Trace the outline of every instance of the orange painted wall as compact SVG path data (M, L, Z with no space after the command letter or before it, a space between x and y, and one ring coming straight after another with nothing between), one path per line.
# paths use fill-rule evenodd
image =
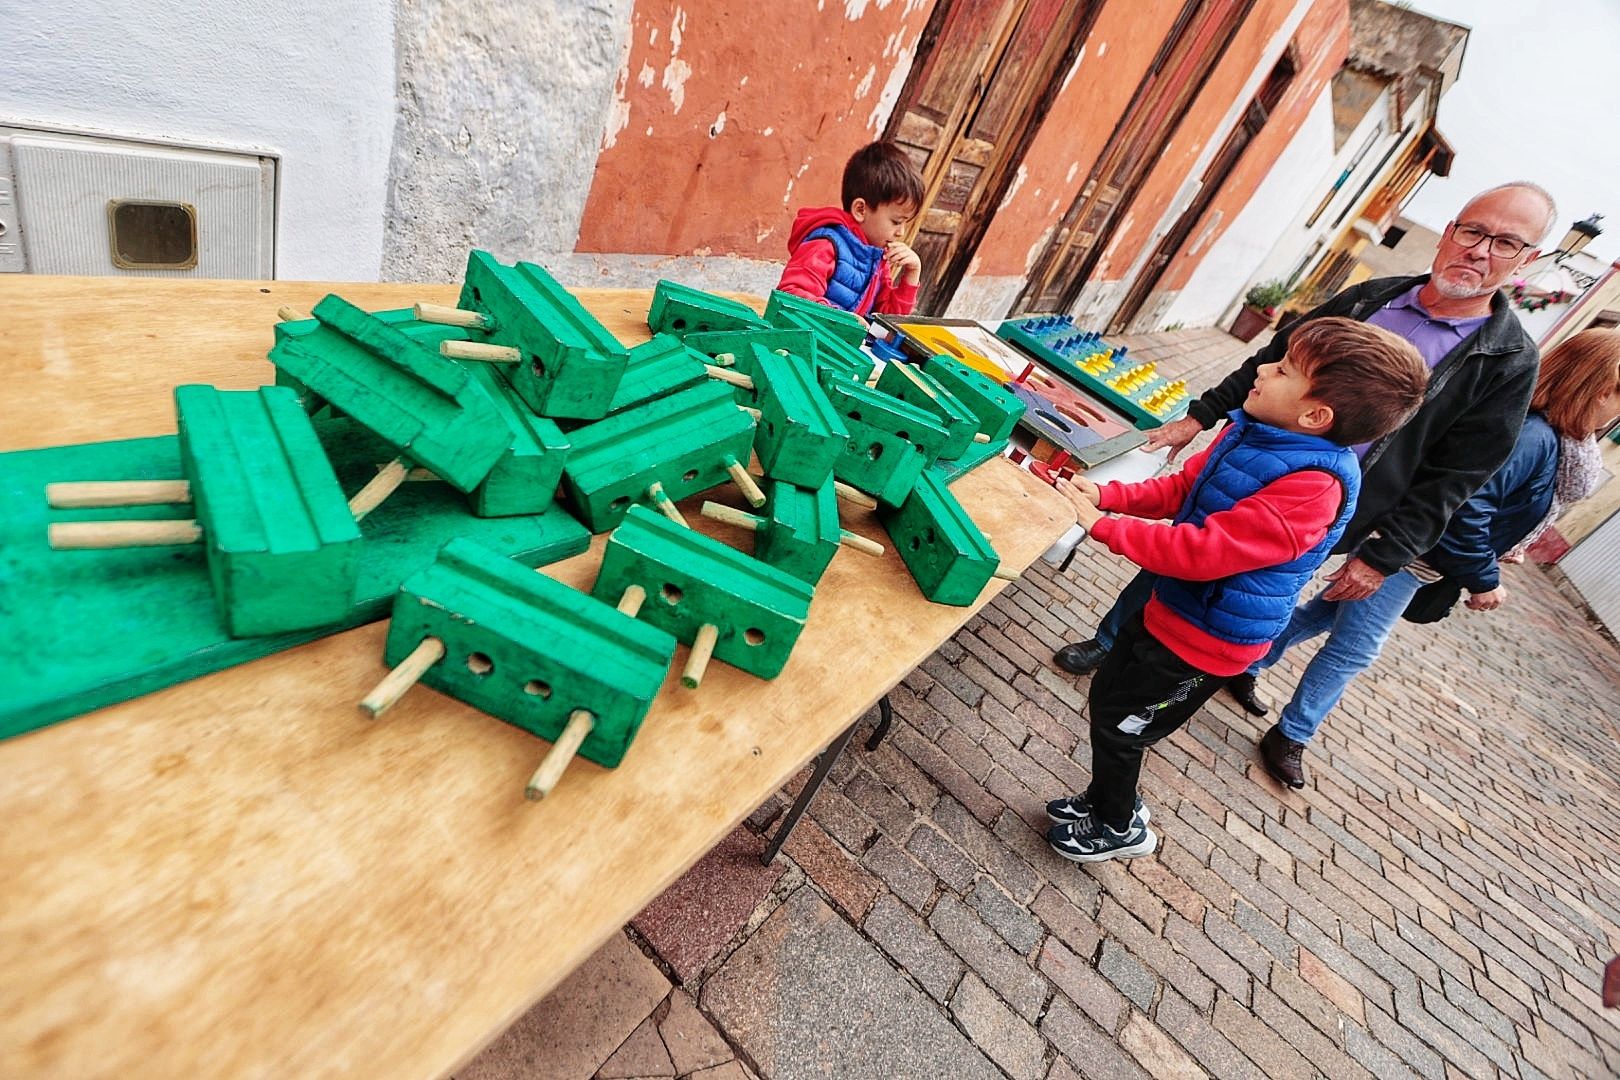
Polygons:
M1264 127L1251 142L1182 248L1171 260L1159 282L1159 289L1179 289L1187 284L1199 261L1237 217L1265 177L1273 163L1302 126L1310 110L1345 61L1349 46L1348 0L1317 0L1299 25L1292 39L1298 47L1298 72ZM1186 252L1197 243L1216 213L1221 213L1220 224L1210 231L1194 255Z
M1093 273L1092 281L1119 280L1153 238L1153 230L1187 180L1195 175L1193 169L1208 143L1224 140L1234 122L1226 120L1240 94L1248 101L1254 92L1244 90L1256 68L1270 69L1282 52L1272 41L1297 5L1297 0L1259 0L1233 39L1144 184ZM1305 115L1303 107L1287 129L1282 123L1269 123L1245 155L1246 160L1270 164ZM1261 176L1253 167L1247 174L1234 176L1223 189L1219 203L1226 208L1226 221L1250 198ZM1348 0L1319 0L1314 9L1335 8L1346 35L1332 67L1343 61L1348 44ZM1300 66L1305 71L1321 72L1317 56L1306 54ZM1176 268L1181 283L1196 265L1196 255Z
M1087 40L1078 66L1052 105L1024 160L1024 176L995 218L980 246L972 271L975 275L1024 277L1039 254L1041 234L1060 219L1079 192L1143 74L1175 20L1179 3L1142 3L1138 0L1106 0Z
M617 109L596 165L576 247L581 252L736 255L785 259L788 228L798 206L838 204L842 166L852 151L881 134L892 106L878 104L888 84L898 93L933 0L896 0L881 6L874 0L635 0L628 61L616 88Z

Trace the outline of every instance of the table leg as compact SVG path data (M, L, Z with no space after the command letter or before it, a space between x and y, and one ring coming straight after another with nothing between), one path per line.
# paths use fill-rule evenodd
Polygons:
M880 718L864 747L868 752L875 751L889 731L893 717L891 704L886 694L878 702Z
M780 851L794 827L824 782L831 769L853 736L861 720L857 720L818 756L812 776L793 803L761 857L762 864L769 865ZM889 729L892 722L892 708L886 695L879 700L880 719L866 745L867 751L875 750Z

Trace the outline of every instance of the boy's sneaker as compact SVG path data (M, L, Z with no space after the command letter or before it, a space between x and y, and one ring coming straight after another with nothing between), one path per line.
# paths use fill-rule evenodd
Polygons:
M1049 845L1061 856L1074 862L1094 862L1117 858L1135 858L1150 855L1156 850L1158 839L1155 833L1134 816L1124 832L1117 832L1104 823L1090 817L1079 823L1054 825L1047 833Z
M1055 824L1073 824L1089 818L1091 814L1091 805L1084 792L1060 799L1051 801L1046 804L1046 812L1050 821ZM1135 802L1132 821L1145 825L1151 820L1151 813L1139 795Z

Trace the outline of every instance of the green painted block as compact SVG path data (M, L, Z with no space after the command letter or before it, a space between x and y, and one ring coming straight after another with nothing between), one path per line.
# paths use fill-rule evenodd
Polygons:
M395 601L385 648L385 663L396 666L428 636L444 642L445 655L423 673L420 682L544 739L556 741L575 710L591 712L594 726L579 748L579 755L610 769L621 763L666 675L677 643L669 633L618 612L612 602L604 603L473 542L459 539L447 543L433 563L405 580Z
M1008 440L1004 439L1000 441L982 444L972 442L966 452L959 457L948 459L943 458L931 465L929 471L935 473L948 484L953 483L968 472L994 457L1002 455L1008 444Z
M830 478L833 466L850 435L808 364L796 357L776 354L756 344L753 348L752 376L761 416L755 432L754 448L766 476L808 488L819 488Z
M488 394L461 365L442 357L397 328L371 316L335 295L328 295L313 310L322 327L304 335L286 335L269 353L275 366L387 441L397 450L462 491L470 492L489 472L509 444L507 430Z
M842 531L833 484L830 478L817 488L810 489L779 481L770 482L766 489L767 501L760 527L756 530L754 553L756 558L812 585L819 581L840 545Z
M554 422L531 412L497 366L470 362L465 366L493 400L510 437L508 446L484 480L470 493L473 512L482 517L543 514L554 506L571 443Z
M973 437L979 430L978 418L945 387L926 373L909 364L895 362L886 364L875 387L933 416L947 432L948 439L939 449L939 457L952 458L961 456L973 444Z
M656 285L648 314L648 324L654 333L666 333L683 338L688 334L762 329L770 326L753 309L741 302L667 280L659 280Z
M708 377L705 365L709 358L682 344L680 339L668 334L658 334L648 341L629 350L629 362L611 403L608 415L613 415L704 381Z
M633 503L647 501L649 486L658 481L670 499L676 500L728 481L727 467L732 463L748 463L755 421L735 404L728 385L711 380L571 431L572 449L564 472L565 486L579 516L594 533L613 529Z
M408 483L363 520L357 585L351 606L339 622L294 632L232 639L220 624L204 546L54 551L47 544L48 523L79 520L191 518L194 508L186 505L76 510L51 509L42 496L45 484L53 481L173 479L182 475L177 435L0 453L0 630L10 649L0 668L0 738L9 737L271 654L386 616L403 578L430 562L443 543L460 535L536 566L582 553L591 541L589 532L568 514L482 519L470 515L464 496L442 483ZM387 444L349 419L315 420L314 428L345 491L357 491L391 450Z
M759 345L773 352L780 350L813 363L816 358L815 335L808 330L763 328L746 330L690 333L683 340L688 348L718 360L725 355L731 355L735 363L741 363L750 354L752 346Z
M831 378L822 382L834 407L838 411L851 435L834 465L834 476L892 506L905 501L918 477L937 457L948 436L945 430L928 414L886 394L845 379Z
M471 251L458 307L483 313L495 322L492 329L474 333L470 339L517 349L524 358L513 366L509 376L519 394L535 413L552 418L596 419L606 415L628 363L628 352L613 335L541 266L523 261L506 267L487 252Z
M593 595L606 603L615 603L629 585L640 585L648 594L637 618L669 632L682 643L690 644L703 624L719 629L713 656L761 678L774 678L783 669L808 615L813 587L801 580L642 507L633 506L609 538Z
M308 417L292 389L268 386L257 391L220 391L209 385L184 385L174 390L183 474L189 481L220 618L231 637L283 633L339 621L352 605L359 563L360 531Z
M764 314L766 321L774 326L785 326L784 317L789 313L794 313L815 326L819 332L823 332L858 350L864 343L867 333L866 326L860 317L851 312L775 289L768 298Z
M924 596L932 602L966 607L974 603L999 566L999 557L940 477L926 472L918 481L912 493L898 509L881 507L877 513Z
M864 384L871 376L876 366L876 361L858 345L853 345L808 315L795 309L778 312L776 325L782 328L810 331L817 343L814 363L824 377L841 376Z
M1026 408L1026 404L1013 393L991 378L950 356L941 354L931 358L922 365L922 370L946 388L978 418L979 428L994 443L1007 441Z
M466 328L416 321L412 307L372 312L372 317L397 328L416 341L436 351L440 343L447 340L469 340L470 332ZM278 367L275 371L275 384L292 388L297 393L309 414L331 416L341 413L289 373ZM318 329L322 324L316 319L278 322L274 328L274 341L278 344L286 338L304 336Z

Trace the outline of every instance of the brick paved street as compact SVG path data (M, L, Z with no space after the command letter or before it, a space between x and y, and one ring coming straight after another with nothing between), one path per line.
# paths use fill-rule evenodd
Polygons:
M762 835L807 776L799 778L460 1076L763 1076L1254 1077L1603 1077L1620 1075L1620 1020L1597 1005L1601 966L1620 946L1620 651L1596 632L1543 568L1507 567L1509 606L1491 615L1463 611L1435 626L1400 625L1377 666L1355 683L1305 758L1312 782L1299 794L1278 788L1254 761L1254 742L1266 728L1222 694L1151 757L1142 783L1162 845L1156 857L1076 868L1045 848L1044 800L1083 787L1088 773L1085 685L1049 663L1054 648L1088 635L1132 568L1091 545L1063 575L1038 562L892 693L896 724L874 752L854 741L773 869L758 867ZM1217 330L1135 338L1132 351L1206 386L1249 350ZM1309 647L1261 679L1270 698L1284 697Z

